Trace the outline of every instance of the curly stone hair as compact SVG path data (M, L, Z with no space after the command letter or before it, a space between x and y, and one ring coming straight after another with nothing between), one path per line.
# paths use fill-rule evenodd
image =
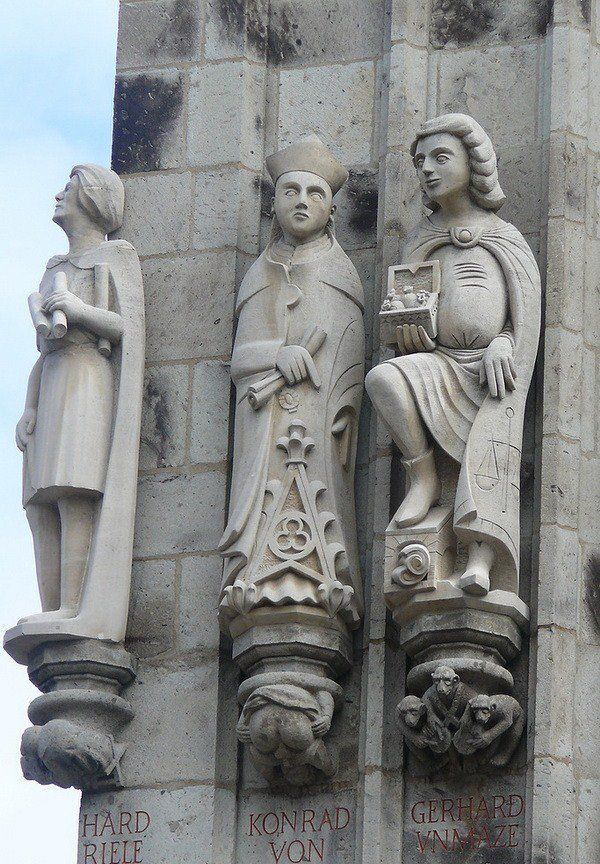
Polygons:
M491 140L483 128L470 116L458 113L450 113L429 120L424 123L411 145L410 151L413 161L419 140L430 135L442 133L452 134L461 140L467 151L470 165L470 179L469 192L474 202L485 209L495 211L501 207L506 199L498 181L497 160ZM438 208L424 193L424 203L431 210Z

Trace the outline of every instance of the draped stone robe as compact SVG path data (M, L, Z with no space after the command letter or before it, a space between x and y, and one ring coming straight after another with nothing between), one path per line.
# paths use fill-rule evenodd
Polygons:
M426 218L406 240L402 262L411 265L434 258L440 259L442 273L436 350L405 355L385 362L396 368L410 388L422 418L435 442L461 466L455 496L454 531L466 543L476 540L491 542L496 554L491 574L492 587L518 592L520 468L524 410L536 356L540 324L541 289L539 272L530 248L518 230L508 223L471 231L468 242L461 241L466 229L442 230ZM484 349L501 333L513 344L517 388L502 399L491 397L487 385L478 383Z
M277 441L288 433L291 422L302 422L306 427L305 435L315 441L306 458L307 481L325 488L317 496L319 512L327 511L334 517L326 530L327 542L336 546L336 577L353 588L360 608L362 594L357 551L354 496L354 472L358 418L363 390L364 362L363 290L356 270L335 239L328 235L293 249L281 240L271 243L252 266L241 284L236 309L239 319L232 360L231 374L236 386L234 452L229 519L219 547L225 559L223 589L240 576L252 583L261 564L255 560L257 537L265 523L272 490L285 477L286 461ZM247 397L248 388L276 369L277 353L282 346L300 343L306 330L314 324L326 331L325 341L313 357L322 383L317 390L310 380L283 389L258 410L252 409ZM307 602L301 590L295 602Z

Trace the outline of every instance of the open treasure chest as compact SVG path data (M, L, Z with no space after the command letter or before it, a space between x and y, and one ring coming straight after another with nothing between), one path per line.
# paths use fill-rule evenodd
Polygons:
M397 328L405 324L412 324L423 327L430 338L435 339L437 332L437 315L440 287L440 261L434 260L411 265L395 265L388 268L387 294L383 302L380 313L380 338L383 345L390 346L397 346Z

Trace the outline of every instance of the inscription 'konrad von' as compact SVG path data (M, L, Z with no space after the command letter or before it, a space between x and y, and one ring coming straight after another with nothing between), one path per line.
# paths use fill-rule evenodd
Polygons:
M271 811L250 814L248 837L264 837L267 841L267 847L271 856L269 860L276 862L289 862L295 864L302 862L317 862L325 860L325 836L317 836L346 829L350 822L350 811L344 807L337 807L329 810L326 808L321 811L307 809L288 811ZM301 836L292 837L293 833Z
M422 854L433 851L469 852L479 849L519 848L519 834L521 826L516 820L524 812L524 800L522 796L514 794L509 796L496 795L488 797L465 797L442 799L419 800L410 808L411 822L419 827L416 831L418 851Z

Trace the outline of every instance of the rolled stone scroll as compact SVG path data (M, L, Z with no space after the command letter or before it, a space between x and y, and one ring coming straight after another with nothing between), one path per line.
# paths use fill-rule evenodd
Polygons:
M56 339L64 338L68 328L66 314L61 310L55 310L52 314L51 318L52 324L52 337ZM62 290L67 291L68 287L66 275L64 272L60 271L56 273L54 280L54 291L57 292Z
M272 396L284 388L286 384L285 377L277 370L269 374L255 385L249 387L247 393L249 403L254 410L258 410L264 406ZM323 329L315 325L306 330L300 343L313 357L324 343L327 334ZM318 390L320 382L314 382Z
M49 337L51 333L51 323L49 318L43 310L43 298L40 292L34 292L28 296L28 304L32 320L37 333L41 336L45 338Z

